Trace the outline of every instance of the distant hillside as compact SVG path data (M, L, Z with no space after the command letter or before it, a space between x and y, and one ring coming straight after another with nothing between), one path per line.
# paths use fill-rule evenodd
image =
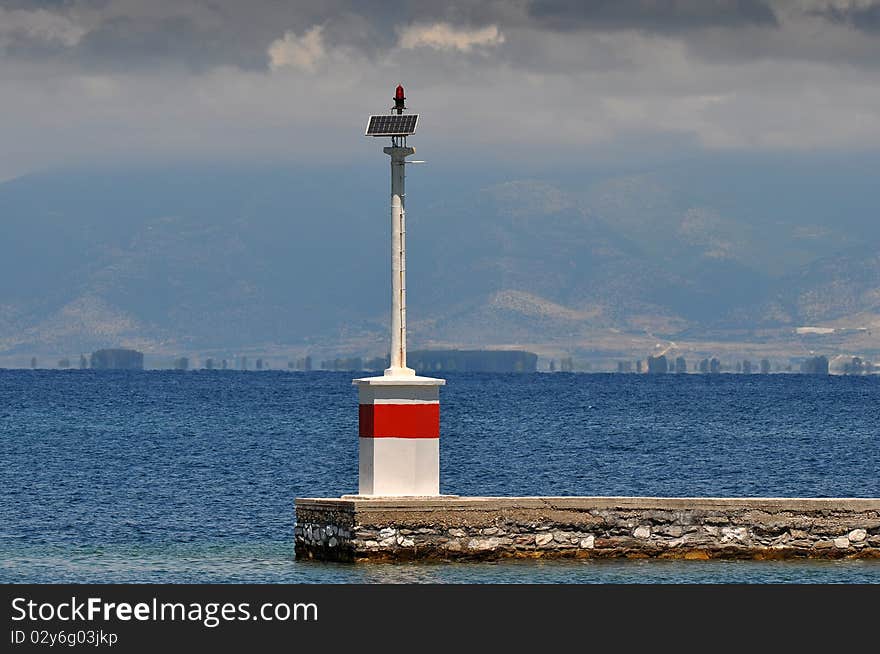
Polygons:
M676 294L681 281L644 257L639 247L592 214L574 204L570 197L547 183L535 181L518 181L487 187L457 202L442 203L429 207L412 221L411 232L422 236L411 240L412 261L425 262L412 268L413 306L437 319L436 327L450 338L470 320L484 338L500 329L520 334L524 331L572 330L572 323L593 326L627 325L628 318L649 313L661 319L678 316L674 308L667 307L666 301ZM479 336L468 327L471 339Z
M383 197L376 197L372 211L350 197L369 198L355 180L339 194L316 193L298 171L138 171L115 174L89 172L40 175L0 184L0 217L5 238L0 239L0 302L6 308L0 326L0 349L66 346L79 351L110 345L129 345L152 350L298 340L376 315L385 301L383 267L359 264L386 248L384 234L372 224L381 221Z
M780 280L776 285L776 292L771 300L772 306L778 307L793 322L804 325L823 323L847 323L851 327L867 326L875 318L880 318L880 248L872 245L853 248L819 259Z

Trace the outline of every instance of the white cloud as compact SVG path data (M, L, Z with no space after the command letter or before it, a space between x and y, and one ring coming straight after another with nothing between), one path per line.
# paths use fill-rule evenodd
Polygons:
M455 28L447 23L440 22L428 25L410 25L399 30L399 46L404 49L413 49L419 47L427 47L439 50L458 50L462 52L468 52L477 47L497 46L504 42L505 38L496 25L492 25L479 29L472 30Z
M0 44L4 44L14 38L23 36L29 39L71 47L77 45L88 30L66 17L40 9L35 11L21 10L7 10L0 8Z
M308 72L314 72L319 61L326 56L323 37L323 26L314 26L300 37L292 32L285 32L282 38L271 43L267 52L272 70L290 67L296 68Z

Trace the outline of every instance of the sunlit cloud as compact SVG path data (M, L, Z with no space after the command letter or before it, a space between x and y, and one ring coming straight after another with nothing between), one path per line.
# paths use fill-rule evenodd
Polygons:
M426 47L441 50L457 50L463 52L469 52L475 48L493 47L504 43L505 37L496 25L491 25L478 29L468 29L456 28L447 23L440 23L426 25L410 25L400 29L399 46L404 49L412 49L420 47Z
M299 36L291 32L285 32L283 37L273 42L269 47L267 52L269 59L270 69L275 70L290 67L309 72L314 72L318 64L326 55L324 44L322 26L315 26Z

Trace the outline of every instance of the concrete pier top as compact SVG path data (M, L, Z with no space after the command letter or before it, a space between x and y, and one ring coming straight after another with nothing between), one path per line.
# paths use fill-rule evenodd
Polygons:
M344 495L340 497L309 497L297 498L296 506L340 504L357 507L372 508L451 508L459 505L463 508L479 507L483 509L517 507L539 508L544 507L586 508L590 507L653 508L693 508L697 506L754 508L769 507L794 511L805 509L814 510L819 509L880 510L880 497L645 497L621 495L534 495L518 497L445 495L418 497L387 497L355 495Z
M551 557L702 558L880 558L880 498L572 497L481 497L447 496L413 497L369 497L350 495L337 498L301 498L296 500L295 548L297 557L347 561L382 560L529 558Z
M590 496L526 496L516 497L484 496L461 496L453 495L418 497L391 497L344 495L338 498L296 498L296 506L304 508L325 508L336 507L359 511L408 511L493 511L518 508L587 510L597 508L648 509L747 508L758 509L773 509L777 511L880 511L880 498L838 498L686 497Z

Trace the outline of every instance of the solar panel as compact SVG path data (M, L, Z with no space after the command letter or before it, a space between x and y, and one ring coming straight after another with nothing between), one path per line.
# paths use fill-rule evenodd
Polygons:
M415 133L418 119L418 114L386 114L384 115L374 115L370 117L365 134L367 136L381 137L396 136L406 136Z

